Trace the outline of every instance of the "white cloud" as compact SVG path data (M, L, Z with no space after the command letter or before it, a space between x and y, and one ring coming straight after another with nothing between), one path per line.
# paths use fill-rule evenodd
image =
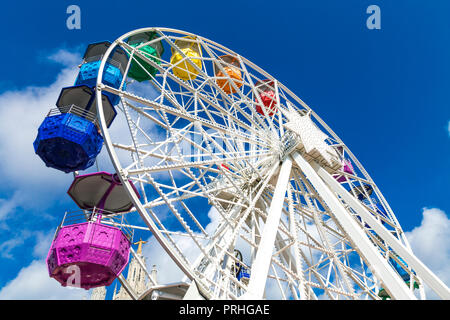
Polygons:
M14 257L11 251L24 243L24 239L19 237L15 238L13 238L3 242L0 245L0 257L8 259L13 259Z
M143 254L147 259L147 263L149 266L156 265L158 272L157 279L158 283L163 284L181 281L184 276L184 274L164 250L154 236L152 236L148 239L148 243L143 246ZM188 259L190 261L195 261L195 260L200 252L195 243L187 237L183 236L175 236L173 238L183 253ZM213 232L219 223L220 215L214 207L209 210L208 215L210 221L205 229L208 233Z
M444 211L436 208L423 208L423 217L421 225L406 233L407 238L415 255L432 271L448 286L450 282L450 220L447 216ZM433 299L438 297L431 290L426 289L427 299Z
M15 254L14 256L13 250L23 245L28 239L34 238L35 244L32 251L33 257L40 258L45 258L49 250L52 240L53 240L54 230L50 230L46 232L40 231L30 230L24 229L26 230L20 230L12 237L7 240L0 243L0 257L8 259L15 259Z
M36 239L36 243L33 249L33 255L38 258L46 258L47 255L49 251L49 249L53 240L54 232L54 230L51 230L47 232L38 231L34 233Z
M34 153L33 142L37 134L38 127L44 119L50 108L54 107L59 94L62 88L74 84L77 72L76 64L61 70L54 83L46 87L29 87L19 90L3 92L0 96L0 135L5 138L0 141L0 156L3 161L0 167L0 174L7 183L8 192L15 192L10 200L3 200L0 204L0 219L5 218L10 211L18 207L29 208L37 208L52 202L63 195L72 179L71 175L46 167L40 158ZM60 50L49 59L67 65L75 61L82 61L80 56L67 51Z
M8 219L13 213L17 215L17 208L32 209L39 209L39 213L43 216L48 215L42 211L46 206L54 204L64 199L66 191L72 180L72 176L53 169L47 168L34 152L33 143L37 134L38 127L44 119L50 108L54 108L59 94L63 87L73 85L77 72L77 65L81 60L81 55L65 50L60 50L48 57L50 61L56 62L64 66L53 83L48 86L37 87L32 86L17 90L3 92L0 96L0 135L5 138L0 140L0 156L3 161L0 167L0 174L3 180L8 182L1 188L2 196L0 203L0 220L2 228L9 230ZM23 230L3 242L0 246L0 255L4 258L13 258L13 250L22 245L27 240L35 236L36 242L32 255L39 258L20 270L15 278L8 282L0 291L0 299L80 299L85 294L84 290L63 288L57 281L49 277L45 260L51 240L51 235L38 230ZM33 214L28 209L27 214Z
M74 299L79 300L87 297L87 291L83 289L63 287L55 280L49 277L46 262L43 260L35 260L28 266L21 269L16 278L6 284L0 291L0 300L27 300L31 299L42 300L65 300Z
M20 196L18 192L15 192L11 198L7 199L0 199L0 220L1 220L5 217L11 212L19 205L20 201Z
M182 281L184 274L163 249L157 240L153 236L148 239L148 243L143 248L143 254L147 259L147 265L151 266L156 264L157 272L157 280L159 284L164 284ZM199 251L194 244L189 238L182 236L175 236L173 238L185 256L191 261L193 261L197 255Z
M81 56L65 49L59 49L59 50L55 52L48 57L48 60L58 63L66 67L72 68L80 64L82 59Z
M449 136L450 136L450 121L449 119L447 128Z

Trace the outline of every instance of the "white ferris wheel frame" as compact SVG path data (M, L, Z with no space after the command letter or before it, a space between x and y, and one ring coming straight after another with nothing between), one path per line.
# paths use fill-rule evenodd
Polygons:
M367 260L369 266L374 275L381 280L385 288L394 299L416 299L411 290L405 285L403 281L388 264L386 258L381 255L358 224L355 218L350 216L343 205L342 200L346 203L375 230L382 240L406 261L410 268L414 269L418 278L425 283L443 299L450 299L450 292L443 282L435 275L413 254L409 244L398 222L389 205L368 174L357 159L333 131L305 103L282 84L275 80L275 88L282 88L295 102L304 107L329 134L341 145L345 147L347 154L358 167L366 180L373 185L376 193L387 209L389 216L399 231L399 238L394 237L372 214L343 188L328 172L318 165L310 164L297 150L284 158L280 166L272 169L280 171L271 204L267 214L267 218L256 256L247 292L239 299L263 299L265 283L272 260L272 250L276 235L286 191L290 194L289 188L287 184L293 163L297 165L331 209L339 223L349 237L358 253ZM119 44L124 45L124 39L136 34L149 31L171 32L187 36L193 36L200 42L205 42L232 53L242 61L244 66L248 65L269 79L274 79L268 73L241 56L215 42L187 32L168 28L143 28L126 33L113 42L102 59L98 74L96 91L97 107L97 116L100 121L100 127L108 154L115 169L137 211L149 230L167 253L192 283L198 278L192 267L179 251L175 249L162 232L134 192L128 180L129 173L122 166L109 133L104 116L101 94L103 90L134 100L155 108L161 108L170 113L174 111L170 107L147 100L121 90L110 87L102 83L102 77L106 62L111 53ZM201 293L208 299L213 297L206 286L201 282L195 281ZM136 297L122 275L119 279L132 297ZM300 296L308 296L314 298L311 292L306 293L306 287L302 284L299 288ZM174 81L183 82L172 75ZM141 266L145 268L144 262L140 261ZM292 260L299 262L298 256ZM125 75L121 85L122 89L125 79Z

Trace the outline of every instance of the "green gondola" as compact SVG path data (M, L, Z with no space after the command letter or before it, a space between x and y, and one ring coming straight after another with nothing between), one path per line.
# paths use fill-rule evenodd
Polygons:
M384 288L381 288L381 289L378 294L378 296L384 300L390 299L391 298ZM417 282L415 281L414 280L413 288L415 289L419 289L419 286ZM410 282L408 281L409 282L405 282L408 287L410 286Z
M129 69L128 76L129 77L139 82L151 79L151 76L155 76L158 70L157 68L153 66L148 62L137 54L135 52ZM157 41L142 47L138 49L140 54L141 54L148 58L160 66L161 62L160 59L164 51L161 41ZM155 32L145 32L130 37L127 42L127 43L134 48L144 43L153 40L159 35Z

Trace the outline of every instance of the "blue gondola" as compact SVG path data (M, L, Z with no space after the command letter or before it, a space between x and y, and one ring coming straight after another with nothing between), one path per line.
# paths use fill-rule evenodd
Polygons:
M33 144L35 152L44 162L48 166L62 171L66 173L87 169L95 163L95 159L101 150L103 143L103 139L94 123L89 120L85 117L79 116L80 112L74 112L75 107L65 113L61 113L56 109L51 110L38 129L38 134Z
M91 88L95 88L98 74L102 58L111 44L108 40L103 42L93 43L88 46L83 57L83 62L74 85L85 85ZM117 89L119 88L123 78L125 69L128 63L129 56L122 48L116 47L105 64L104 71L102 78L102 83ZM120 97L109 92L104 92L110 99L112 105L116 105L119 101ZM123 89L126 90L126 84L124 81Z
M248 280L250 279L250 275L249 271L246 267L242 266L239 271L237 275L236 276L238 281L244 280ZM239 265L238 263L237 266Z
M242 264L238 262L235 262L234 265L235 271L235 275L238 281L244 280L243 281L245 282L249 280L250 278L250 274L248 269ZM242 253L239 250L235 249L234 248L235 257L237 260L242 261L243 259Z
M93 165L97 156L101 150L103 143L103 139L99 130L97 118L97 102L95 92L98 72L102 58L111 44L107 41L90 44L87 48L74 86L63 88L56 103L57 108L51 110L38 129L38 134L33 144L35 152L44 162L48 166L67 173L86 169ZM102 82L114 88L119 88L124 76L124 70L128 63L128 55L122 48L115 48L105 65ZM104 91L102 95L103 114L108 128L117 114L113 106L118 103L119 97L111 93Z

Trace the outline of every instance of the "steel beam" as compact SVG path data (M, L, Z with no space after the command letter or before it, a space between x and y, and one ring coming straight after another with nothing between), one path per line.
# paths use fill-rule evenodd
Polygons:
M255 259L252 263L251 274L247 292L240 298L244 300L249 299L262 299L264 294L265 287L273 252L275 239L278 231L283 205L292 167L292 161L290 158L286 158L281 166L276 186L264 228L262 232L261 238L256 255Z
M320 177L310 164L296 151L291 156L328 206L336 219L355 246L357 251L361 254L371 270L383 283L387 291L394 299L405 300L415 300L416 298L396 272L389 266L387 261L383 258L378 250L371 242L363 230L345 208L335 195Z
M450 300L450 291L448 287L410 251L384 227L382 225L359 201L352 196L324 169L317 165L312 166L317 173L330 187L334 191L342 197L343 199L377 234L381 238L398 254L402 257L405 261L428 286L438 295L443 299Z
M130 296L132 300L137 300L138 297L137 296L133 290L130 286L127 281L122 274L120 274L117 279L125 290Z

